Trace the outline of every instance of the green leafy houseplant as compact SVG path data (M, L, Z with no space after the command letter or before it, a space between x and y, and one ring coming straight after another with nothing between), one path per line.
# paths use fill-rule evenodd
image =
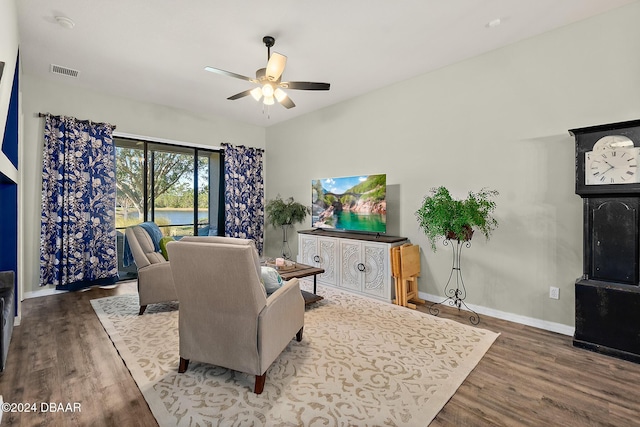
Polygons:
M470 240L475 228L480 231L488 240L493 230L499 225L493 215L496 205L492 198L498 195L498 191L484 188L477 192L470 191L466 199L462 200L453 199L448 189L443 186L431 189L429 194L424 197L423 203L416 213L419 224L429 241L434 252L436 251L436 240L440 237L462 241Z
M283 232L282 251L282 257L289 260L291 256L291 251L288 244L287 235L287 231L290 226L295 223L302 223L311 209L294 200L292 196L284 201L279 194L275 199L268 201L265 206L265 211L268 223L275 227L281 227Z
M294 201L293 197L290 197L284 201L279 194L275 199L268 201L265 206L265 212L267 216L268 223L275 227L279 227L285 225L289 225L303 222L310 210L311 209L298 202Z

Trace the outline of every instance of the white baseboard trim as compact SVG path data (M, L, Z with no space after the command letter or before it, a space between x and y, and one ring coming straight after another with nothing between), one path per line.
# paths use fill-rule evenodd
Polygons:
M69 291L57 290L53 288L44 288L44 289L36 291L26 292L23 293L23 298L26 299L34 298L52 295L68 292Z
M485 315L496 318L529 326L569 336L573 336L576 328L562 324L510 313L471 304L467 304L469 308L479 314ZM440 302L444 300L445 297L419 292L420 299L421 298L431 302Z

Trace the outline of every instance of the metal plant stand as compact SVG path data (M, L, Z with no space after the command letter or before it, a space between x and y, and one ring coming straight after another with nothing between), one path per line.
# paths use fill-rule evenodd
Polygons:
M447 298L441 302L432 304L429 308L429 312L436 317L441 310L436 306L447 302L451 306L455 306L460 310L463 305L468 312L472 313L469 319L471 324L476 325L480 323L480 318L478 314L467 306L464 301L466 297L466 290L462 276L460 261L462 247L470 248L472 242L456 240L455 245L451 239L445 239L442 244L446 246L451 245L452 249L452 269L447 283L444 290L445 295ZM455 273L455 287L452 279Z

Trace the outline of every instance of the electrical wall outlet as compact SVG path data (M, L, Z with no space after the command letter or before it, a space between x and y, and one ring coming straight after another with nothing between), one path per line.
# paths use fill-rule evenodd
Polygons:
M559 289L560 288L551 286L549 292L549 298L558 300L559 298Z

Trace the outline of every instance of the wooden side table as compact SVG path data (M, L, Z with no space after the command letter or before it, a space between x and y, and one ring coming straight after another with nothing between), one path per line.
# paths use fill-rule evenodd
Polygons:
M313 276L313 293L302 290L302 294L305 301L305 305L308 305L323 299L323 297L316 294L317 290L317 275L325 272L325 269L310 266L304 264L296 263L295 268L286 270L279 271L280 276L285 280L289 280L293 278L301 278Z

